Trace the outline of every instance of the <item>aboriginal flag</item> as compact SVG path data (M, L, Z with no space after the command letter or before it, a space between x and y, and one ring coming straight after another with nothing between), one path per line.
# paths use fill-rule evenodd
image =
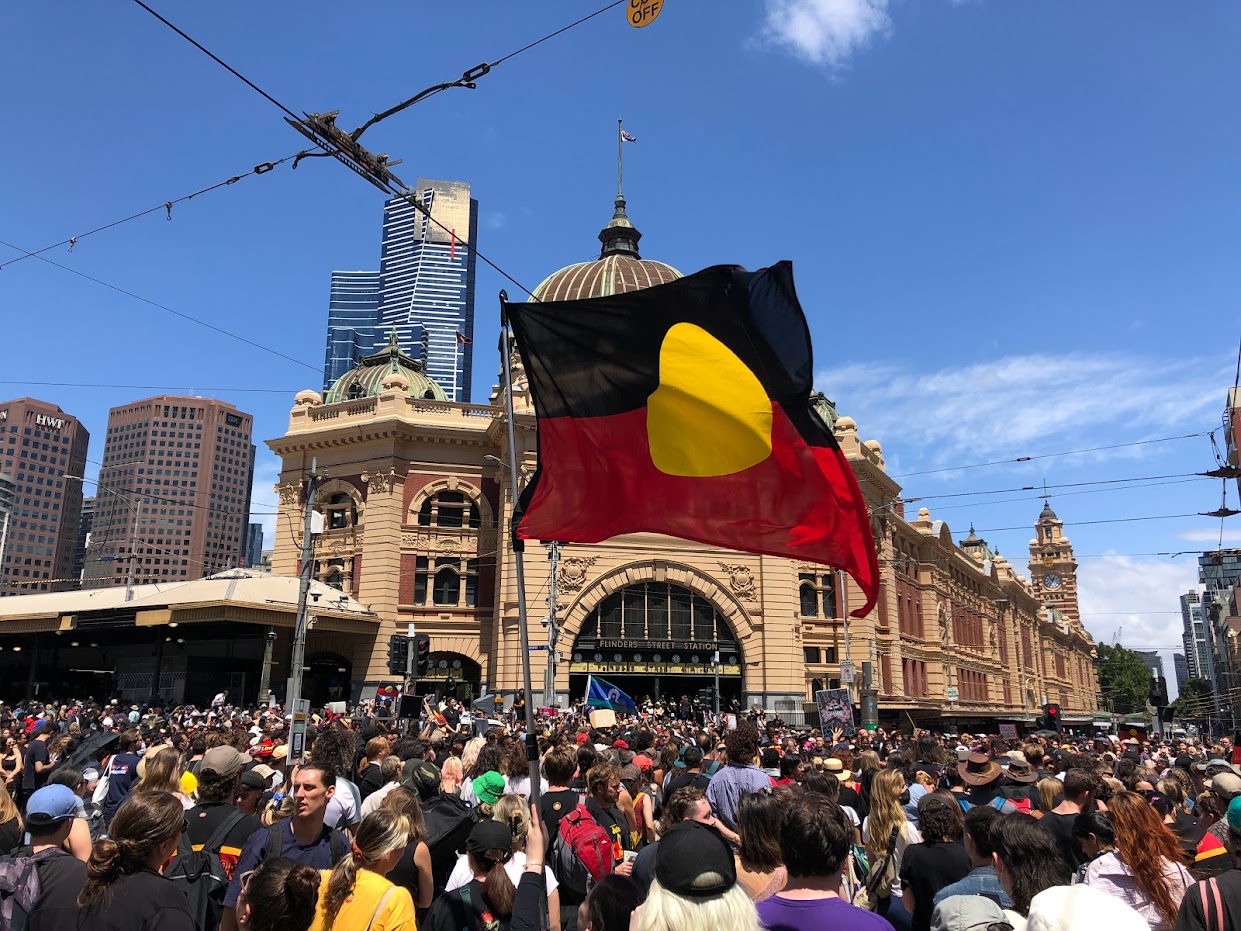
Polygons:
M519 537L590 544L631 532L655 532L728 548L836 566L850 572L867 598L860 617L875 605L879 575L866 504L852 470L825 423L810 406L813 364L808 328L794 289L790 262L755 272L721 264L661 286L628 293L576 301L509 304L505 306L525 365L538 425L539 467L522 494L514 519Z

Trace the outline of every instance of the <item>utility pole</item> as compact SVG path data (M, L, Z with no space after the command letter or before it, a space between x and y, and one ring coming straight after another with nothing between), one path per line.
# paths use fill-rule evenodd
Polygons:
M560 558L560 545L556 540L548 544L548 555L550 572L549 581L549 593L547 601L549 611L547 620L548 636L548 654L545 675L543 698L543 707L551 707L555 705L555 684L557 657L558 630L558 566Z
M287 713L292 715L290 755L292 762L300 763L305 755L304 739L306 719L300 710L303 669L307 636L310 620L308 609L308 597L313 574L313 523L315 499L319 482L316 459L312 459L310 473L307 479L304 503L304 522L298 599L288 692L286 699Z
M720 653L717 640L716 648L713 655L714 689L714 712L717 725L719 721L720 709L719 677Z

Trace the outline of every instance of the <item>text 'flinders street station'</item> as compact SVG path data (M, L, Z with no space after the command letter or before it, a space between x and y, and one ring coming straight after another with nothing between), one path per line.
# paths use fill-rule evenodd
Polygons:
M636 698L693 695L719 678L720 695L799 722L817 690L840 686L842 660L872 663L882 723L1035 721L1044 702L1059 702L1064 724L1087 725L1099 705L1093 641L1079 623L1073 551L1052 508L1045 507L1034 526L1029 580L972 533L955 543L947 525L923 509L912 519L904 513L899 485L887 475L879 441L861 441L857 424L820 395L816 402L853 468L870 508L882 579L877 607L864 619L844 619L864 599L843 573L786 559L730 551L653 534L634 534L591 545L561 545L553 560L547 546L526 546L533 681L538 692L548 661L546 614L553 573L557 592L555 690L561 704L584 695L587 674L603 675ZM387 669L388 638L413 624L431 639L431 671L420 692L454 681L460 697L516 690L523 683L514 562L508 539L513 503L508 486L506 400L498 387L487 406L453 403L394 342L340 378L323 396L309 389L298 393L286 435L267 444L282 460L273 572L292 577L299 572L303 479L313 460L329 476L315 495L325 526L314 542L315 577L374 612L366 635L311 628L307 656L319 668L333 667L357 694L362 687L395 684ZM562 269L544 280L534 294L550 301L602 296L664 284L681 276L673 267L639 257L639 237L618 196L614 217L600 234L601 258ZM520 360L514 352L515 440L524 477L534 472L536 454L535 420ZM271 682L283 682L290 630L278 631Z

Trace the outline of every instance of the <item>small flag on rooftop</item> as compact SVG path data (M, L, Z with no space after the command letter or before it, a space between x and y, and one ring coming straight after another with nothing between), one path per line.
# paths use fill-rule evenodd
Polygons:
M621 128L620 133L621 139L626 142L636 143L637 139L634 135L622 129Z

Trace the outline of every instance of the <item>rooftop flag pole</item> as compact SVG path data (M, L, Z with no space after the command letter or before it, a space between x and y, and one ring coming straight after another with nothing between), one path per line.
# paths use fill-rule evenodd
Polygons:
M525 697L526 752L530 773L530 792L529 799L532 811L539 812L540 767L532 687L524 564L524 540L517 535L516 521L509 527L509 540L515 559L515 575L518 605L518 616L523 684ZM507 307L507 293L502 290L500 294L502 331L500 349L503 367L506 413L506 426L511 499L514 512L518 506L521 490L519 486L512 371L512 355L516 345L511 332Z
M624 139L623 120L618 117L618 133L617 137L618 151L618 198L623 197L623 190L622 186L623 174L623 145Z

